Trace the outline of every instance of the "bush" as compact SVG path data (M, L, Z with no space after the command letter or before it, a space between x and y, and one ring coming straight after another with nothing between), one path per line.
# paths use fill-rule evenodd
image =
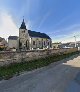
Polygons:
M1 48L0 46L0 51L3 51L4 49L5 48Z

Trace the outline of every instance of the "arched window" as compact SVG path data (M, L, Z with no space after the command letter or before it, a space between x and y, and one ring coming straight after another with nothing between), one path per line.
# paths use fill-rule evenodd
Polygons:
M44 44L45 46L45 42L44 40Z
M26 44L26 48L29 49L29 41L27 39Z
M35 45L35 41L33 41L33 45Z
M49 46L49 41L48 44Z

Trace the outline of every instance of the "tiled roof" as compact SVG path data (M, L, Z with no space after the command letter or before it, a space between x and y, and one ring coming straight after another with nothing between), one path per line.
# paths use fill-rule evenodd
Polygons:
M33 31L29 30L28 29L29 36L33 37L37 37L44 38L51 39L47 34L38 32Z
M13 40L17 40L19 38L16 36L9 36L9 38L7 39Z

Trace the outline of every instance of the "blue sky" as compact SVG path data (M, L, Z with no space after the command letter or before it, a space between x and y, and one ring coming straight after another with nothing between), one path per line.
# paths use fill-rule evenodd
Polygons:
M28 29L30 29L34 31L38 31L46 33L52 38L53 42L57 42L61 41L63 42L74 41L74 37L72 36L76 35L78 41L79 40L80 40L80 8L80 0L0 0L0 36L7 38L8 38L9 35L18 35L19 29L20 26L23 18L23 15Z

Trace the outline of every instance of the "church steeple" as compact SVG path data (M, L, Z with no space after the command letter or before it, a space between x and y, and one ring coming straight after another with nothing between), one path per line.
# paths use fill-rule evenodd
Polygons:
M24 23L24 19L23 17L23 21Z
M21 29L26 29L26 24L25 26L24 17L20 28Z

